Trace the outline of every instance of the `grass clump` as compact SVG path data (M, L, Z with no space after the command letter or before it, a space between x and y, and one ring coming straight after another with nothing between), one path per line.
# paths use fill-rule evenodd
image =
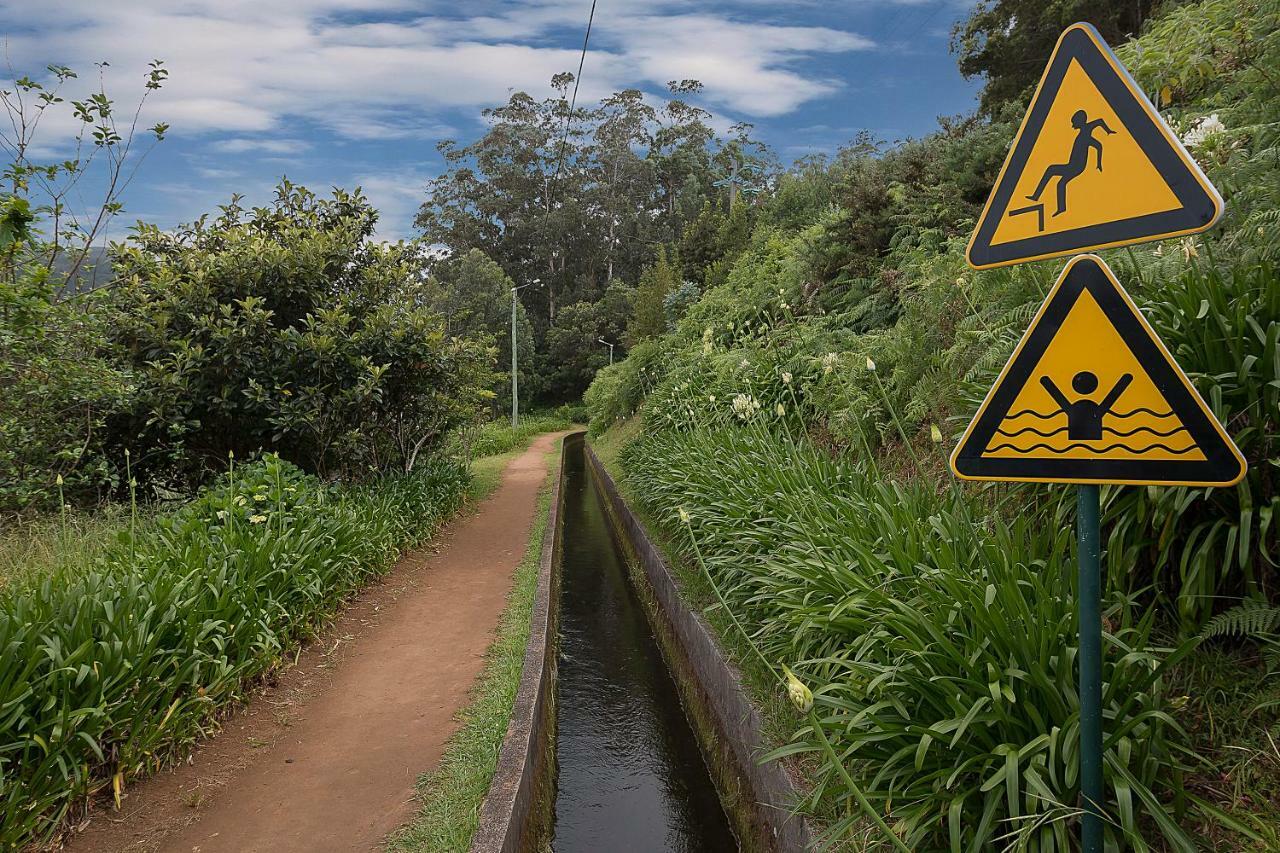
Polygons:
M467 851L477 826L479 810L489 788L523 670L524 656L530 633L530 622L552 492L551 486L561 449L548 453L549 476L540 493L528 546L514 577L514 585L496 638L487 653L486 665L473 694L473 701L462 714L462 727L450 740L437 770L424 776L419 784L423 806L415 820L390 839L389 850L419 853L443 853L447 851Z
M108 547L117 540L120 531L134 525L146 525L151 513L135 518L127 505L108 504L92 511L66 510L61 514L45 514L33 516L17 516L0 522L0 594L8 586L62 569L88 566Z
M697 545L709 575L765 660L788 664L813 691L815 717L797 727L792 742L771 757L802 754L814 765L809 807L828 818L835 839L859 832L865 819L862 794L911 849L977 850L1012 844L1040 850L1069 849L1079 810L1077 759L1079 708L1075 678L1076 638L1072 529L1068 522L1047 524L1039 513L990 506L990 497L936 489L933 483L889 480L861 465L752 424L655 433L630 445L621 456L631 490L677 541ZM1181 701L1168 691L1168 667L1181 653L1160 646L1150 610L1142 616L1128 599L1113 593L1106 605L1104 699L1110 845L1134 849L1194 849L1181 823L1198 801L1180 780L1193 759L1175 715Z
M559 412L541 414L521 415L519 427L513 428L509 420L495 420L460 432L453 438L457 449L471 460L505 453L525 447L536 436L544 433L570 429L574 421ZM568 412L568 407L560 407Z
M277 667L289 646L315 633L350 593L390 567L402 548L421 542L460 504L469 480L464 465L441 459L422 465L415 472L349 488L327 485L273 456L234 470L188 505L128 532L90 559L12 584L0 597L0 847L20 847L53 839L68 814L104 788L117 797L130 780L155 771L216 725L216 713L240 695L246 681Z

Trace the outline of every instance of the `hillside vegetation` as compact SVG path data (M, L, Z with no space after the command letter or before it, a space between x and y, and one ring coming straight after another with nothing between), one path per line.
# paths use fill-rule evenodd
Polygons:
M946 470L946 456L1064 263L1061 259L976 274L963 263L963 247L1026 103L1026 89L1003 84L984 97L982 115L945 121L932 136L888 147L865 141L828 162L799 164L751 208L749 234L739 243L720 243L701 281L706 289L661 336L634 344L625 362L600 370L585 397L597 435L634 415L644 430L619 456L627 488L711 580L770 669L787 666L812 693L815 712L774 755L812 754L808 809L823 817L833 839L880 838L860 799L910 848L1070 850L1078 814L1074 491L1067 487L957 484ZM1104 659L1108 845L1128 849L1274 849L1280 842L1276 653L1280 592L1280 278L1277 273L1280 130L1280 3L1167 3L1117 50L1227 199L1224 221L1204 236L1107 252L1105 257L1249 460L1249 475L1234 489L1108 487L1103 490L1106 589Z

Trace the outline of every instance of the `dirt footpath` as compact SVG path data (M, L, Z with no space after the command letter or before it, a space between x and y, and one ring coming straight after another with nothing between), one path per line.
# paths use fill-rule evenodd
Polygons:
M420 773L435 767L483 663L483 655L496 631L515 568L525 552L540 487L546 474L545 456L559 436L543 436L505 468L500 488L473 513L446 527L433 551L413 552L347 609L324 639L309 646L278 684L253 697L248 708L230 719L222 732L199 749L190 763L130 788L120 813L100 811L69 849L97 853L116 851L356 851L377 849L386 834L409 820L415 811L414 784Z

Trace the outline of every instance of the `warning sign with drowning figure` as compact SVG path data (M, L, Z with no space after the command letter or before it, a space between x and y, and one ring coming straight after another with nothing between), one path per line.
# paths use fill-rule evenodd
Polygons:
M1069 262L954 451L951 462L956 475L967 479L1148 484L1231 485L1245 474L1245 460L1101 258L1085 254Z
M1076 24L1063 32L965 253L970 264L980 269L1202 231L1213 225L1223 210L1220 196L1096 32L1087 24Z

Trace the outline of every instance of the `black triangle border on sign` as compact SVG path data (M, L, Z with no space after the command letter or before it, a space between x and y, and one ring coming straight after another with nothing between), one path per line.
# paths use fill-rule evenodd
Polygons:
M1198 232L1210 228L1222 213L1222 199L1154 112L1150 104L1092 26L1077 23L1064 32L1045 72L965 254L971 266L981 269L1069 254L1078 251L1135 243ZM1072 60L1079 63L1173 192L1182 207L1178 209L993 245L991 241L1000 221L1009 208L1012 195L1057 96ZM1123 191L1122 181L1116 191Z
M1230 485L1242 479L1246 465L1240 454L1101 259L1086 254L1069 262L951 457L953 470L964 479L1093 483ZM1087 289L1206 457L1202 460L1157 460L998 458L982 456L984 451L1074 305Z

